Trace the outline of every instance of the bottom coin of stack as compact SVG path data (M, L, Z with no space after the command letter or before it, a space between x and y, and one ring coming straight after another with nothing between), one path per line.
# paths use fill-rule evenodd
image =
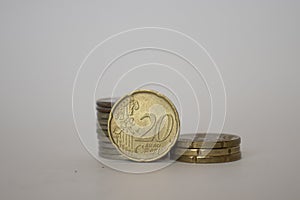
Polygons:
M195 134L185 134L181 135L175 145L171 151L171 158L178 161L192 163L220 163L236 161L241 159L241 155L240 146L241 141L240 137L235 135L229 134L210 134L199 133Z
M99 156L108 159L118 160L123 159L121 160L126 159L115 147L111 142L108 135L108 122L109 114L111 110L117 99L111 98L103 98L96 101L97 108L96 106L97 114L97 127L98 149Z

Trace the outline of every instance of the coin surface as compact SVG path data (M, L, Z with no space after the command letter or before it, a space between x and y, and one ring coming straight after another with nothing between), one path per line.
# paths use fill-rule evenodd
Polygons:
M118 101L113 107L108 120L108 133L112 142L123 155L131 160L145 162L157 160L167 154L175 143L179 134L180 125L178 113L172 102L166 97L155 91L147 90L137 90L128 95L125 96Z
M99 99L96 101L96 105L100 107L104 107L111 108L117 100L119 98L101 98L102 99Z
M184 134L180 136L175 146L177 147L186 148L226 148L238 146L241 142L241 138L238 136L230 134L221 134L207 133L209 134L202 133L199 133L195 134Z
M185 155L178 157L180 158L175 158L176 160L181 162L196 163L220 163L236 161L241 159L241 152L233 154L222 156L214 156L210 157L200 156L183 156ZM174 159L174 157L171 157L171 159Z
M175 148L171 150L171 154L175 156L179 156L183 155L188 156L220 156L232 154L240 152L240 147L238 146L236 147L225 148L213 149L189 149L179 148Z

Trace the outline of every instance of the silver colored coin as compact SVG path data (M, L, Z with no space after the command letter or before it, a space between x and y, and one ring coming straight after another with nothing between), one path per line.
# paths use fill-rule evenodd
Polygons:
M97 118L103 120L107 120L108 122L109 114L110 113L106 113L100 112L98 110L97 114Z
M128 159L124 157L124 156L120 154L121 155L114 155L104 154L100 152L98 153L99 157L112 160L128 160Z
M101 98L96 101L96 105L100 107L104 107L111 108L119 98Z
M106 134L101 131L97 131L97 136L98 140L102 142L109 143L111 144L111 142L109 138Z
M111 112L111 108L100 107L96 107L96 109L98 112L105 113L110 113Z
M100 147L108 148L112 149L116 149L109 140L108 142L107 142L99 140L98 141L99 148Z
M108 134L108 130L101 128L103 127L98 126L97 129L97 133L99 133L103 134L108 137L109 137Z
M114 148L115 149L110 148L106 148L99 146L98 148L99 152L103 154L114 155L121 155L121 154L118 150Z

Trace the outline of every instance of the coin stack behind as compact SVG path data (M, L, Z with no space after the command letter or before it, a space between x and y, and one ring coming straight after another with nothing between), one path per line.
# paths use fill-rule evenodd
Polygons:
M171 151L171 158L181 162L196 163L217 163L230 162L235 161L241 159L241 155L240 146L241 140L239 136L228 134L209 134L200 133L196 134L184 134L180 136L175 146Z
M108 122L109 114L111 110L112 106L113 106L117 99L113 98L103 98L96 101L97 108L96 106L97 114L97 134L99 150L99 156L104 158L111 159L125 159L113 145L110 140L108 134Z

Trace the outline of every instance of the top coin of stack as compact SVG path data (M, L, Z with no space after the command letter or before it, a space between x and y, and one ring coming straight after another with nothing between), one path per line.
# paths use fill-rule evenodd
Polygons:
M229 134L210 134L198 133L196 134L185 134L181 135L173 149L171 151L171 158L175 159L175 160L183 162L196 163L218 163L235 161L241 159L240 145L241 141L240 137L235 135Z

